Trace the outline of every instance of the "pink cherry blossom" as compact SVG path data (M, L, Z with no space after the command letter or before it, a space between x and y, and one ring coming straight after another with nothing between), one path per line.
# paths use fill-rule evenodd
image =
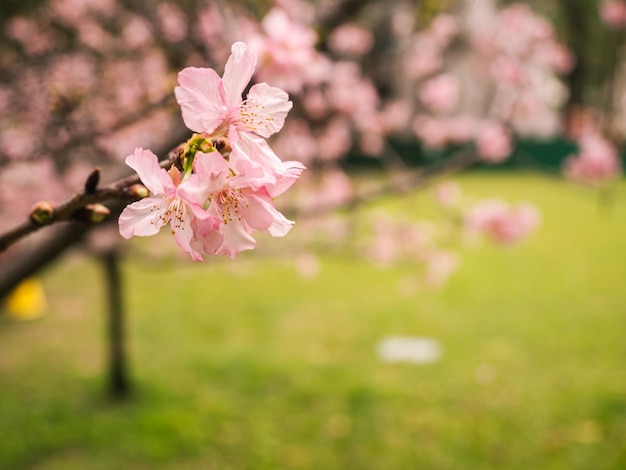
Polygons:
M450 111L456 107L459 101L460 91L460 85L457 77L450 74L442 74L425 82L418 91L420 99L427 107L433 111L442 113Z
M189 176L190 185L179 189L182 196L189 200L208 200L210 205L207 211L210 215L219 221L218 229L213 231L210 220L208 231L206 222L202 219L195 223L195 236L191 244L194 248L207 254L228 255L233 258L242 251L253 249L257 243L252 236L254 230L262 231L274 237L286 236L294 223L286 219L275 207L271 196L265 187L254 188L251 184L255 179L263 176L260 168L254 168L247 160L240 160L234 173L229 163L217 151L208 154L198 153L194 161L194 173Z
M337 53L358 56L368 53L372 48L374 44L374 36L369 30L356 24L346 23L336 28L331 34L328 39L328 45L331 50Z
M232 53L226 64L222 79L213 69L191 67L184 69L178 75L179 85L175 90L176 99L181 107L183 120L188 128L196 132L206 133L211 138L226 136L232 139L238 138L235 134L255 134L267 138L281 129L287 114L292 106L287 94L283 90L261 83L252 86L245 100L242 99L242 93L250 81L256 65L256 55L247 50L246 43L236 42L231 49Z
M526 236L536 228L539 222L539 215L536 209L532 206L528 204L509 205L503 201L497 200L487 200L475 205L466 215L466 226L471 233L479 233L489 238L496 243L505 244L511 244L520 240Z
M198 194L194 187L188 191L189 179L181 182L180 172L175 168L168 172L159 166L158 159L155 154L148 150L138 148L126 158L126 163L137 172L143 184L150 190L153 195L131 204L126 207L119 218L119 230L122 237L128 239L134 236L151 236L159 232L161 228L169 223L174 238L183 251L190 254L194 260L202 260L202 255L191 246L193 232L191 224L194 219L204 220L215 225L214 217L202 208L203 198L197 198L189 197Z
M316 138L312 135L311 128L305 120L291 119L285 125L278 137L273 143L273 147L279 154L307 163L313 160L317 155L318 144Z
M617 178L621 171L621 166L617 151L614 146L600 135L596 133L588 133L579 138L578 142L580 147L578 154L568 157L565 162L563 170L565 175L572 180L582 183L596 185L602 184Z
M421 32L415 36L405 64L406 70L408 75L415 78L423 78L435 72L440 69L443 63L443 53L442 46L438 39L434 38L432 34Z
M264 187L271 197L277 197L288 189L299 177L301 173L305 168L302 163L295 161L282 161L274 152L264 139L245 134L238 140L231 142L232 150L229 159L231 169L241 172L245 171L250 175L254 170L254 177L249 180L250 186L256 190Z
M622 0L603 0L600 6L600 18L609 26L616 29L626 27L626 3Z
M442 47L446 47L459 32L459 27L454 17L451 14L443 13L434 17L428 28L430 34L440 43Z
M321 59L321 55L315 50L317 35L313 29L299 19L292 16L282 8L274 7L266 14L261 23L262 32L254 32L244 35L252 50L261 58L257 75L258 79L270 82L283 89L293 92L300 92L305 84L312 78L309 74L309 69Z
M476 151L481 160L492 163L498 163L503 161L509 157L512 151L511 135L501 123L489 122L484 124L478 132L476 139Z

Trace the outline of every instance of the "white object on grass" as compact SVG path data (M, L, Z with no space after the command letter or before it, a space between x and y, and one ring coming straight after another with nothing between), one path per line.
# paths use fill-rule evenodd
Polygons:
M401 336L392 336L383 339L378 344L377 348L379 357L386 362L407 362L423 364L435 362L441 355L441 346L439 342L433 338Z

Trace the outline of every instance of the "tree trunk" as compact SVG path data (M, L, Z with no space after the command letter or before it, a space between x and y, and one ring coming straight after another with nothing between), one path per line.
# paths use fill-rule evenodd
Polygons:
M130 392L130 384L125 346L125 324L120 264L120 256L116 248L112 248L100 256L103 267L107 289L106 293L108 306L108 379L108 392L110 397L115 400L126 398Z

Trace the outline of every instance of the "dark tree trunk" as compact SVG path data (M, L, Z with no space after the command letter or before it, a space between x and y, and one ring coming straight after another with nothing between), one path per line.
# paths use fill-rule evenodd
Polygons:
M108 391L111 398L115 400L126 398L130 392L130 384L126 351L125 346L125 319L123 303L123 295L120 264L120 256L117 250L113 248L103 253L100 257L104 271L105 280L107 287L106 293L108 306L107 318L108 324Z

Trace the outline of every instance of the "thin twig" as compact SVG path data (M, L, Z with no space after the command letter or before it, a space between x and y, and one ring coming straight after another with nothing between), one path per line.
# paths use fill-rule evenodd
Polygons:
M89 185L65 202L53 207L51 217L44 223L39 223L31 218L14 228L0 235L0 252L4 251L10 246L26 236L44 227L55 223L76 220L78 212L87 206L112 201L120 201L137 199L128 191L133 185L141 183L137 175L132 175L100 188L94 188ZM167 168L176 162L178 155L177 150L172 150L167 159L160 162L161 167Z

